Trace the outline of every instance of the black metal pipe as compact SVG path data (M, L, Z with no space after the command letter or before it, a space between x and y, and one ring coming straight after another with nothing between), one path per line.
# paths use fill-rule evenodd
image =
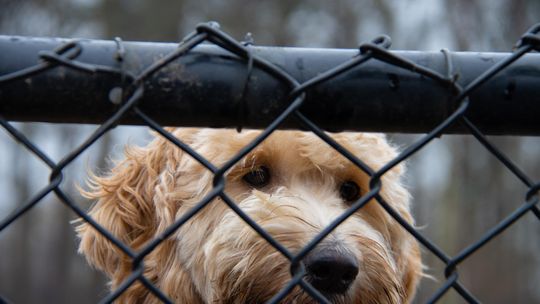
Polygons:
M248 87L242 99L247 73L247 63L216 45L199 45L193 50L165 67L145 81L144 97L139 101L139 108L163 126L195 126L228 127L264 128L287 106L286 101L290 88L267 73L257 68L253 69ZM324 129L332 131L349 130L409 133L424 133L429 131L451 114L457 105L452 103L452 90L426 77L377 60L373 59L308 91L301 112ZM103 123L119 107L110 100L114 88L130 82L115 73L89 73L70 67L58 66L27 77L11 80L9 75L40 63L39 51L50 51L66 43L65 39L0 36L0 115L12 121L30 121L64 123ZM527 54L470 94L471 104L466 115L484 134L540 135L540 54ZM119 48L115 41L93 40L80 40L82 53L75 58L76 62L124 70L127 75L136 75L153 62L173 51L178 45L170 43L122 42L123 61L117 59ZM277 65L301 83L352 58L359 51L348 49L316 49L252 46L252 52ZM510 53L487 53L457 52L449 54L460 85L465 86L494 64L507 57ZM446 75L447 60L442 52L393 51L393 53L425 67ZM140 119L132 112L119 121L124 124L141 124ZM298 121L291 119L282 124L281 128L301 128ZM465 128L456 123L445 131L449 133L464 133Z

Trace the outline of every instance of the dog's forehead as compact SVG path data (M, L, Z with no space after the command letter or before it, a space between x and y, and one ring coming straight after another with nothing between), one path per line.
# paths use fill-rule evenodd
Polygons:
M307 166L312 166L322 169L342 169L352 164L343 155L320 138L311 132L306 132L286 130L280 130L274 132L265 140L251 151L246 159L264 159L270 162L278 162L283 166L291 168L303 164ZM354 154L363 154L364 150L369 149L373 149L378 143L373 135L367 135L359 133L337 133L330 136L339 144ZM245 133L236 133L235 138L231 144L238 149L250 143L256 136L260 134L260 131L249 131Z
M312 132L307 132L287 130L277 130L252 150L244 159L249 160L265 159L272 162L277 161L286 166L293 165L297 162L302 161L322 168L339 169L351 163L339 152ZM190 130L191 145L204 156L219 162L225 162L256 139L263 132L259 130L245 130L241 132L231 129L200 129L196 131ZM328 133L337 143L373 168L377 168L395 156L395 151L387 142L384 135L375 133L340 132L342 133Z
M236 152L249 144L259 136L262 131L258 130L242 130L240 133L230 129L201 129L197 134L195 141L202 145L208 145L223 149L231 150L231 152ZM269 135L264 141L255 147L254 151L267 150L276 150L286 148L288 150L311 146L316 146L327 145L311 133L298 131L282 130L278 130Z
M207 144L227 146L236 146L241 145L245 146L255 139L263 131L257 130L244 130L240 132L230 129L201 129L196 132L191 129L190 133L201 139ZM332 149L328 144L312 132L308 132L289 130L276 130L267 139L262 142L260 146L267 148L274 148L277 143L289 143L295 145L290 148L297 148L314 147L326 149ZM350 148L352 144L358 144L379 145L384 139L383 134L373 133L365 133L344 132L340 133L328 133L332 138L340 144Z
M299 156L304 156L308 154L312 154L316 151L323 153L337 153L337 151L324 141L312 133L308 132L285 130L279 130L274 132L265 140L253 149L254 153L264 152L274 154L289 154ZM232 142L229 142L228 145L241 146L246 146L260 134L260 131L246 131L248 132L236 133ZM332 137L340 144L351 150L355 135L351 133L344 133L342 134L334 134Z

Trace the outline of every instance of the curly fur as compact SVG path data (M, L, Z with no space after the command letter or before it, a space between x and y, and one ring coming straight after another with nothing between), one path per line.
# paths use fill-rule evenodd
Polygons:
M369 188L367 176L332 148L312 134L295 131L276 131L266 140L227 173L226 193L258 224L290 251L297 252L334 219L349 207L339 196L339 183L352 179L365 191ZM160 245L144 259L144 275L176 303L261 303L271 298L290 280L289 261L263 239L219 199L215 199ZM126 147L124 158L105 176L92 176L89 190L84 192L86 196L97 201L89 213L94 220L136 252L198 203L212 188L213 174L184 152L163 138L157 137L145 147ZM421 272L421 261L417 242L375 202L371 201L332 232L319 246L339 245L354 254L360 266L359 274L346 294L333 296L330 300L334 303L407 303L411 301ZM237 132L230 130L178 128L168 130L217 166L221 166L260 132L256 131ZM89 225L83 222L77 229L80 240L80 250L91 264L106 273L111 280L110 287L115 290L132 272L131 259ZM340 133L331 136L373 169L378 169L396 155L395 149L380 134ZM412 224L409 205L409 195L400 182L404 169L400 164L383 176L381 194L402 217ZM159 302L141 283L135 282L118 300L123 303L150 303ZM253 168L261 165L267 166L271 173L270 185L254 190L241 179ZM297 287L284 299L284 303L314 303L311 297Z

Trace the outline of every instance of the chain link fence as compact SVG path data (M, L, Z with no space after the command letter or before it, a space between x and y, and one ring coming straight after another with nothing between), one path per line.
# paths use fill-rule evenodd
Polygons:
M115 40L114 66L77 60L85 50L82 42L76 40L64 42L56 50L39 52L40 62L0 76L0 125L18 142L23 145L50 168L50 183L0 222L0 233L41 201L48 193L53 193L69 208L133 260L133 271L123 284L103 299L102 303L111 303L137 281L165 303L173 302L143 275L145 257L215 198L220 198L264 239L290 261L292 269L301 269L293 274L290 282L268 302L277 303L298 285L320 303L330 302L302 278L306 273L297 265L309 252L341 223L373 199L405 229L417 239L428 253L433 255L446 265L444 273L446 280L427 302L436 303L449 289L454 289L468 303L479 303L478 299L460 282L457 267L482 247L528 213L532 213L540 220L540 211L537 205L540 182L535 182L489 141L481 130L488 129L490 133L504 133L506 129L485 125L479 127L470 115L474 104L470 97L497 75L501 75L514 62L528 53L540 49L540 25L534 26L521 37L513 52L496 62L489 62L490 68L463 83L463 76L455 68L452 54L444 49L444 73L418 63L399 53L389 51L390 38L382 36L360 46L356 54L345 62L301 82L271 61L259 55L250 40L239 42L222 32L214 22L199 25L195 32L187 36L172 52L165 54L137 73L131 72L125 65L129 53L120 39ZM214 188L201 202L138 252L133 250L121 242L87 215L67 193L61 189L64 169L106 133L120 123L134 123L146 125L194 158L214 175ZM322 231L298 253L292 253L246 215L225 192L225 173L277 129L285 127L301 127L315 134L370 176L370 189L343 214ZM457 132L471 134L519 180L527 187L523 204L476 241L452 257L440 249L435 243L409 224L379 195L381 188L381 177L394 167L412 156L441 134ZM441 88L445 93L443 111L444 115L433 115L437 120L436 126L427 131L428 124L404 131L426 130L426 134L407 147L395 159L375 171L328 136L303 107L314 96L312 91L353 70L374 61L381 62L395 70L404 70L434 87ZM206 47L207 42L221 49L217 54L213 48L204 55L211 60L223 58L223 51L243 66L243 79L238 96L228 97L234 101L231 106L234 111L225 114L236 119L236 127L265 127L259 136L221 167L216 167L163 128L163 124L172 123L165 118L154 119L140 103L152 90L147 83L156 74L170 68L178 58L189 55L195 47ZM55 162L11 124L10 120L45 120L63 122L91 122L71 113L63 116L57 114L67 110L60 106L54 107L44 114L26 107L17 108L8 92L12 88L31 90L32 79L53 70L72 76L86 77L88 82L110 81L115 84L107 96L101 96L113 110L99 112L108 117L83 144L69 153L60 162ZM264 71L271 80L278 82L281 92L280 101L284 108L276 107L276 115L270 119L252 119L246 113L253 113L247 100L253 86L256 71ZM203 117L201 121L187 121L191 125L222 126L226 124L199 113ZM526 122L520 128L508 129L510 133L538 133L537 129ZM389 73L389 91L400 86L400 76ZM338 122L325 122L325 129L337 130L352 127ZM518 83L510 81L510 85L506 87L505 96L510 98ZM70 85L63 83L45 89L60 92ZM362 127L369 130L389 131L380 125ZM89 99L97 99L90 91ZM427 95L432 97L430 90L426 88ZM8 301L0 295L0 302ZM431 117L430 113L422 113L427 117ZM397 126L394 131L404 130ZM419 113L425 109L419 106ZM154 110L154 114L164 109Z

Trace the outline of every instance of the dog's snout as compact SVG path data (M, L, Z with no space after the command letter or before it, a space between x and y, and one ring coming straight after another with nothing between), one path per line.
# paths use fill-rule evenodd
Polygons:
M324 293L331 294L341 294L346 292L356 277L359 271L358 264L356 257L350 253L338 252L328 249L326 250L318 250L309 254L304 261L307 272L307 279L315 288Z

